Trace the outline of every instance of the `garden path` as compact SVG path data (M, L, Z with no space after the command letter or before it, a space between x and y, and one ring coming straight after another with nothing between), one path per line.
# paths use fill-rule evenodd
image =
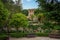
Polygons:
M10 40L60 40L60 39L51 38L47 37L35 37L33 38L10 38Z

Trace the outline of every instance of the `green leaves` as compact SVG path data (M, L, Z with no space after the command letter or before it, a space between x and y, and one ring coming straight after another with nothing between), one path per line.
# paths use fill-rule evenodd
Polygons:
M41 7L44 11L49 12L51 11L58 10L58 7L60 10L59 6L60 8L60 4L56 1L58 0L50 0L52 1L48 0L48 2L45 0L37 0L37 1L39 5L39 7Z
M45 14L41 13L37 15L38 19L38 21L41 21L44 16L44 15Z
M56 25L55 24L54 29L59 30L60 30L60 26L58 25Z
M22 10L22 13L27 16L28 16L28 10L24 9L26 10Z
M2 27L7 19L9 14L8 10L4 8L4 7L1 1L0 2L0 27Z
M28 26L28 20L26 16L20 13L16 13L18 14L13 14L12 18L10 20L10 24L9 22L10 26L19 27L24 27Z
M20 13L22 8L21 5L19 7L17 3L15 4L13 0L1 0L3 4L5 7L5 8L9 9L7 10L11 12L9 13Z
M60 2L59 4L57 0L51 0L51 2L47 1L50 3L46 3L48 2L44 0L37 0L38 4L39 2L39 7L43 8L41 9L45 11L46 11L47 14L46 14L48 20L52 20L55 21L60 22L59 19L60 21L60 11L59 13L60 9L59 11L60 7ZM47 13L47 12L48 12L49 13Z

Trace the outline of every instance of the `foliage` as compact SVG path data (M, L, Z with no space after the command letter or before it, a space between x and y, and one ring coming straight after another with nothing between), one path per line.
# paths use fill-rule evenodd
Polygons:
M37 15L38 19L38 21L40 21L42 17L43 19L44 15L45 14L41 13Z
M51 18L54 20L59 20L58 18L59 18L60 13L59 15L60 12L59 11L60 7L59 9L60 5L60 4L57 0L51 0L51 2L48 1L48 2L44 0L37 0L38 4L39 2L39 8L41 4L41 8L49 13L47 13L47 14L49 18ZM53 2L55 1L56 3ZM57 14L57 15L56 16L56 14ZM50 17L49 17L49 16L50 16ZM57 19L56 19L56 18L57 18Z
M49 13L48 12L48 16L49 18L47 19L58 22L59 24L60 20L60 13L56 12L57 11L53 11Z
M56 30L60 30L60 26L59 25L55 25L54 28Z
M46 29L45 29L44 33L49 33L47 34L51 33L52 30Z
M3 27L8 17L9 13L7 9L5 9L1 1L0 2L0 27Z
M5 40L7 36L6 34L0 34L0 40Z
M40 28L47 29L53 29L54 27L51 23L46 21L45 23L44 21L44 25Z
M21 9L21 4L19 7L17 3L12 0L1 0L5 7L5 8L9 9L7 10L11 12L9 13L20 13L22 8ZM15 5L15 3L16 3L16 4Z
M33 18L35 17L35 15L31 15L31 19L33 22Z
M37 15L41 13L45 13L45 11L40 8L36 8L38 9L35 9L34 14Z
M40 26L38 25L29 25L29 29L30 27L31 29L35 30Z
M45 16L43 15L45 14L41 13L37 15L38 17L39 18Z
M10 36L13 37L18 38L22 37L26 37L27 35L27 33L20 32L18 33L10 33Z
M60 9L59 11L60 7L59 9L60 6L60 2L57 0L50 0L52 1L48 0L37 0L38 3L40 8L47 13L46 14L45 17L46 15L46 21L47 19L49 23L49 21L54 21L58 23L58 24L55 25L59 25L60 23L59 19L60 21ZM46 24L48 25L47 22Z
M50 35L47 33L35 33L36 36L44 37L48 37Z
M22 13L26 15L27 17L28 15L28 10L24 9L26 10L22 10Z
M40 11L39 9L35 9L35 11L34 12L36 16L38 13L39 15Z
M22 27L27 27L28 26L28 22L27 18L24 14L18 13L17 14L13 14L12 19L11 17L9 25L17 28Z
M45 11L49 12L54 10L58 10L60 4L59 4L58 0L37 0L38 4L39 2L39 7L40 7ZM55 4L55 2L56 2L56 3Z

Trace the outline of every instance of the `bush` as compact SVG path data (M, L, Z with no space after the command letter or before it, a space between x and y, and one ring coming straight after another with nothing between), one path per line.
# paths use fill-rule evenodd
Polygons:
M0 34L0 40L5 40L7 36L6 34Z
M59 30L60 30L60 25L56 25L55 24L54 29Z
M10 33L15 33L16 31L15 30L11 30Z
M46 37L50 35L47 33L36 33L35 32L36 36L41 36Z
M51 30L48 30L48 29L43 32L45 33L51 33Z
M27 35L27 33L17 32L15 33L10 33L10 36L13 37L18 38L22 37L26 37Z
M40 26L38 25L29 25L29 29L30 27L31 29L35 30Z
M26 17L24 14L20 13L15 13L17 14L13 14L11 20L10 18L9 26L14 27L15 27L18 32L19 30L19 28L22 27L28 27L29 24L28 23L27 15Z

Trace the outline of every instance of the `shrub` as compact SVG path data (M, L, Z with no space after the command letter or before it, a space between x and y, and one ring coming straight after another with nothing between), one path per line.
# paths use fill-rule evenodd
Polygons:
M60 30L60 25L56 25L55 24L54 29L59 30Z
M13 37L18 38L22 37L26 37L27 35L27 33L17 32L15 33L10 33L10 36Z
M28 25L28 21L27 16L23 15L25 14L19 13L15 13L17 14L13 14L11 19L10 20L9 24L11 27L15 27L17 31L18 31L20 27L28 27L29 23Z
M50 34L46 33L35 33L37 37L38 36L42 36L46 37Z
M45 33L51 33L51 30L47 30L49 29L45 30Z
M5 40L7 36L6 34L0 34L0 40Z
M40 26L38 25L29 25L29 29L30 27L31 29L35 30Z

